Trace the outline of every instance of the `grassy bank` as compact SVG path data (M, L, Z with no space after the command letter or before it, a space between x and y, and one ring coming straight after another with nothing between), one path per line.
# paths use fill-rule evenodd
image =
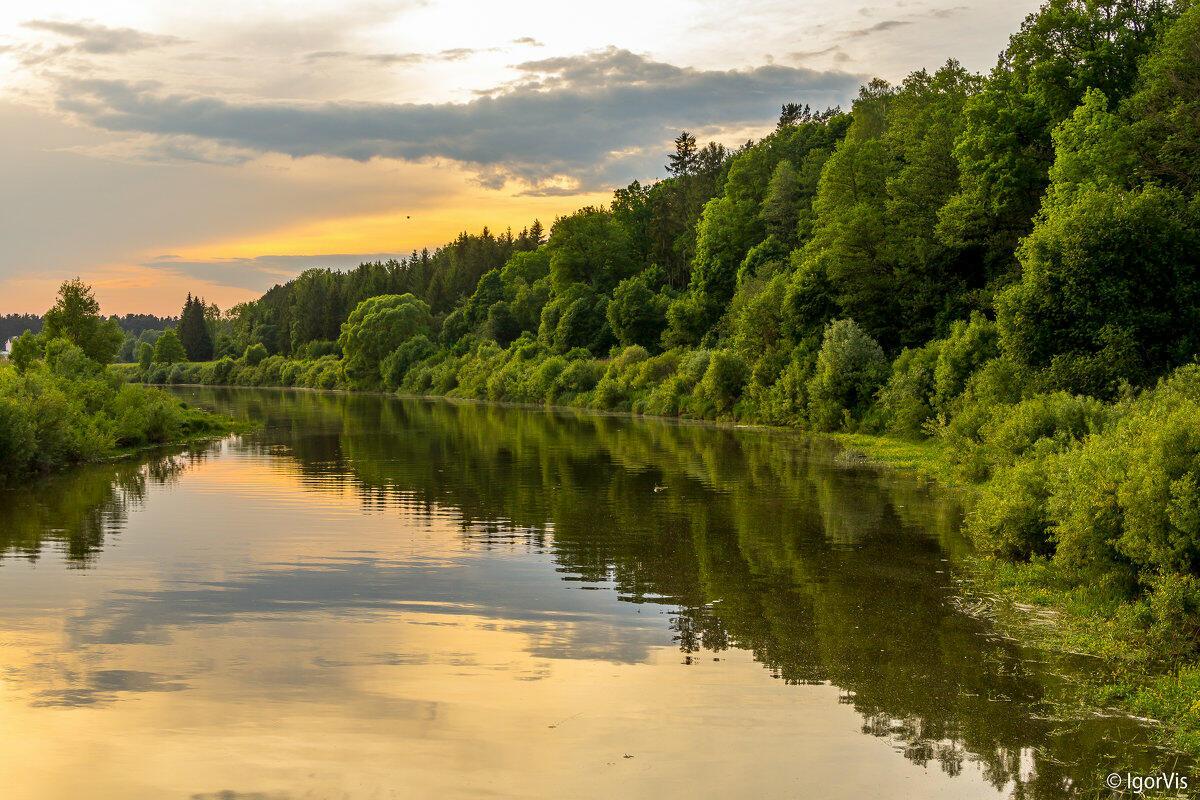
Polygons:
M21 363L0 362L0 487L77 464L121 458L148 448L174 444L183 444L232 432L240 426L232 420L186 405L157 388L130 385L120 372L90 359L81 349L63 338L43 343L37 357Z

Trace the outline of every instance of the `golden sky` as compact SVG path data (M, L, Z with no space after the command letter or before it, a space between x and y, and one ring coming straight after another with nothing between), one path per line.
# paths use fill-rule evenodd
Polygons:
M78 274L94 284L106 313L175 313L189 290L227 307L313 266L341 267L439 245L464 230L519 228L607 198L617 185L660 177L670 140L683 127L732 145L771 129L781 103L846 104L866 76L901 79L907 72L955 57L972 69L986 69L1034 2L929 0L644 3L624 0L592 5L532 2L322 2L254 3L84 2L51 0L36 7L13 3L0 8L0 203L0 313L44 311L60 281Z

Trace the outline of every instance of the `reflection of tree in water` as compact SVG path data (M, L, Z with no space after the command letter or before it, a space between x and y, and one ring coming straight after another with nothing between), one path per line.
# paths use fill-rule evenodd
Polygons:
M603 416L534 413L497 407L299 392L204 390L203 398L266 423L245 447L293 458L304 485L318 491L354 493L368 509L395 507L430 516L453 510L473 545L492 548L526 547L551 551L567 581L610 582L625 602L669 604L672 629L684 655L735 648L747 650L783 683L832 683L863 719L863 733L886 738L910 760L958 775L967 760L979 762L987 779L1023 799L1094 793L1107 766L1151 772L1141 730L1115 720L1053 721L1045 695L1056 665L1038 666L1011 643L991 635L985 623L956 612L947 558L964 545L957 536L958 508L907 481L835 467L827 448L799 437Z
M91 565L102 549L107 538L117 534L124 527L129 511L143 501L149 486L173 483L184 469L206 456L206 448L191 448L184 452L157 456L143 462L131 461L86 465L26 486L0 492L0 558L13 555L37 561L47 545L55 544L70 567L85 568Z

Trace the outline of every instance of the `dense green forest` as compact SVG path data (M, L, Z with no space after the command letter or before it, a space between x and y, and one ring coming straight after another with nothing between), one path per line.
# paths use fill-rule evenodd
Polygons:
M438 251L346 272L314 270L210 321L217 361L187 363L179 350L145 352L136 373L149 382L196 382L398 391L784 425L819 431L872 433L926 442L977 497L966 525L980 551L1038 568L1062 592L1091 592L1108 617L1119 616L1147 652L1190 660L1200 644L1200 304L1200 5L1162 0L1051 0L1025 21L988 75L973 75L955 62L913 73L898 85L872 80L846 112L787 104L773 133L733 151L680 134L664 180L617 189L608 207L586 207L556 220L544 240L540 224L514 235L464 234Z
M182 404L161 390L129 384L120 373L110 368L125 335L115 318L103 318L91 289L77 279L62 284L55 306L43 316L40 333L25 332L14 342L11 358L0 361L0 488L27 476L73 464L104 459L138 447L176 442L229 430L230 422Z

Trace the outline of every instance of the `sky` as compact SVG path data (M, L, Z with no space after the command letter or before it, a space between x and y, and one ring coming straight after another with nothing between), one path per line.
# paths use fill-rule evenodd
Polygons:
M702 139L736 145L771 131L784 101L848 107L860 84L876 76L898 83L910 72L956 59L972 70L986 71L1037 0L793 0L789 2L608 0L598 4L550 2L324 1L176 3L43 0L40 4L0 4L0 313L45 311L62 281L78 275L93 285L105 313L177 313L188 291L227 309L313 266L342 268L445 243L463 230L520 228L609 198L615 187L661 177L673 137L686 128Z

